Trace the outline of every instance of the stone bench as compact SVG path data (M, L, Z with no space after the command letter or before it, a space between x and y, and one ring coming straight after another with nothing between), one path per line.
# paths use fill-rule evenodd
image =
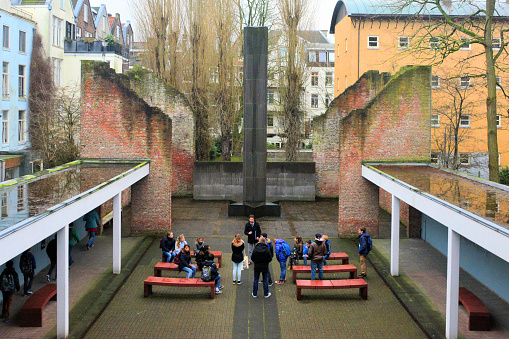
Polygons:
M215 297L215 281L205 282L198 278L177 278L155 277L148 277L144 282L144 297L147 297L152 294L152 285L161 286L188 287L206 287L210 288L211 298L214 299Z
M42 327L42 313L43 309L47 303L51 300L56 300L57 296L57 284L47 284L32 294L24 304L21 310L21 327Z
M491 323L489 310L487 308L484 304L477 296L467 289L463 287L459 287L459 302L464 306L467 311L469 316L468 327L469 331L489 331L491 328Z
M357 266L349 264L347 265L331 265L323 266L323 273L342 273L346 272L350 273L350 279L357 279ZM294 284L296 282L296 278L298 273L306 273L311 274L311 266L298 266L294 265L292 271L292 280Z
M368 286L366 282L362 279L349 279L345 280L297 280L296 284L297 292L297 301L302 299L301 289L340 289L359 288L359 294L363 299L367 300L368 296Z

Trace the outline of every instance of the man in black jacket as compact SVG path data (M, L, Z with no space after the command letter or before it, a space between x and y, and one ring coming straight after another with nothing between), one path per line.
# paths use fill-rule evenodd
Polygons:
M252 262L251 258L254 246L258 241L261 235L261 229L259 223L255 221L254 215L250 215L249 218L249 222L245 224L245 227L244 234L248 236L248 252L249 264L253 263Z
M4 322L7 323L10 321L10 311L13 300L13 296L16 290L19 292L20 288L18 275L13 266L13 261L9 260L6 264L6 268L4 270L0 275L0 285L2 293L3 298L2 313L0 317L5 318Z
M271 293L269 291L268 280L268 276L269 264L272 260L269 247L266 244L265 237L260 237L258 243L254 247L252 254L252 260L254 263L254 273L253 290L252 295L255 299L257 296L258 288L258 284L260 273L264 274L263 275L263 279L264 297L266 298L270 297Z
M163 239L162 244L162 251L164 255L165 255L167 259L166 260L167 263L170 263L176 255L174 249L175 251L175 240L173 236L173 232L167 232L167 237Z

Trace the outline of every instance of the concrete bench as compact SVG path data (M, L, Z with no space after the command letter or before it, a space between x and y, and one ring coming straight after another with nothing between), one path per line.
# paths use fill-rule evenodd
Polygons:
M340 289L359 288L359 294L363 299L367 300L368 296L368 286L366 282L362 279L349 279L345 280L297 280L296 284L297 290L297 300L302 300L301 289Z
M346 253L342 252L338 252L336 253L331 253L327 259L327 261L332 260L341 260L343 265L349 264L349 257Z
M222 259L222 252L220 251L209 251L214 255L214 259L216 259L217 257L218 262L217 266L218 268L221 267ZM164 262L166 261L166 257L163 252L162 255L162 261ZM191 258L195 258L195 256L194 251L190 251L191 257Z
M214 299L215 297L215 281L205 282L198 278L177 278L155 277L148 277L144 282L144 297L147 297L152 294L152 285L163 286L188 287L206 287L210 288L211 294L211 298Z
M164 270L173 271L177 271L179 270L178 265L173 263L159 262L154 267L154 276L157 277L161 277L161 271ZM198 266L195 264L190 264L193 266ZM198 267L197 270L198 272Z
M57 284L47 284L38 290L32 295L28 299L23 306L21 310L21 327L42 327L42 313L43 309L47 303L51 300L56 300L57 296Z
M353 265L349 264L347 265L331 265L323 266L323 270L324 274L327 273L342 273L346 272L350 273L350 279L357 279L357 267ZM311 266L295 266L294 264L292 272L292 279L294 284L296 282L296 278L298 273L306 273L311 274Z
M463 287L459 287L459 301L466 309L469 315L468 328L471 331L489 331L491 328L491 323L489 310L487 308L484 304L477 296L467 289Z

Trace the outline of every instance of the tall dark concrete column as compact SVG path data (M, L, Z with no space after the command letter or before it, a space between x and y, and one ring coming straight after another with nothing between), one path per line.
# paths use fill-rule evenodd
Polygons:
M244 34L244 137L243 170L244 177L243 198L244 203L251 204L261 203L266 201L266 171L267 149L267 128L266 124L267 110L267 73L268 51L268 27L244 27Z

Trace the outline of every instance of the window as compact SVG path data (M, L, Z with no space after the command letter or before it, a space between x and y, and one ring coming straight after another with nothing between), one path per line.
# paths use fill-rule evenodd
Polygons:
M26 66L22 65L19 65L18 89L18 96L21 98L25 98L26 96L26 80L25 82L26 76L25 72L26 70Z
M84 13L84 22L87 22L88 24L88 19L89 19L88 15L89 15L88 5L86 4L83 5Z
M21 110L19 111L18 122L18 141L21 142L25 142L26 140L26 112L25 110Z
M460 49L463 50L471 50L470 38L464 37L460 39L461 46Z
M341 45L337 44L337 55L339 58L340 54L339 55L340 52L340 46ZM346 43L346 38L345 40L345 45ZM346 53L346 48L345 51Z
M318 58L319 56L318 61L321 63L326 63L327 61L327 55L326 51L319 51L318 54Z
M273 104L275 103L274 92L273 90L268 90L267 93L267 103L269 104Z
M502 81L501 76L496 76L496 88L497 90L501 90L502 88Z
M65 9L65 0L60 0L60 7L62 10Z
M116 34L117 42L120 42L120 27L118 26L116 26Z
M267 115L267 126L270 127L274 127L274 116L270 115Z
M4 218L8 217L8 192L4 192L3 194L2 192L1 205L1 217Z
M317 55L316 51L310 51L308 55L308 61L311 62L316 62L316 53Z
M76 38L81 38L82 36L82 29L80 27L76 27Z
M378 49L379 47L379 37L377 36L368 36L368 49Z
M431 155L430 160L431 164L438 164L438 153L433 152L432 154L431 152Z
M399 36L398 39L398 47L400 50L409 49L410 43L410 38L407 36Z
M281 48L280 53L281 53L281 57L284 58L286 57L286 48Z
M19 185L17 191L17 211L20 212L26 209L25 207L26 193L26 185Z
M316 86L314 87L318 86L318 72L311 72L311 86Z
M440 88L440 78L441 77L437 76L432 75L431 80L431 87L432 89L436 89Z
M492 49L495 50L499 50L501 46L501 38L492 38Z
M325 80L325 84L328 88L329 87L333 85L332 81L333 83L333 73L331 72L326 72Z
M4 110L3 112L2 110L2 144L8 144L9 142L9 112L8 110Z
M311 107L314 108L318 108L318 94L312 94L311 97Z
M469 154L467 153L460 153L460 164L465 165L471 164L470 163L469 158Z
M10 27L5 25L3 25L3 43L2 45L4 49L9 49L10 47Z
M497 115L496 118L496 124L497 128L500 128L501 126L501 115Z
M328 61L329 63L333 63L335 62L334 57L334 53L333 51L329 51L328 54Z
M87 31L85 31L85 37L87 38L88 37L92 37L93 36L92 33L91 33Z
M349 39L345 38L345 54L348 50L348 40ZM339 43L338 45L338 54L339 52Z
M330 98L326 97L328 98L325 98L325 104L326 108L328 108L330 104Z
M460 88L463 89L470 89L471 85L471 78L469 77L461 77L460 80Z
M440 115L438 114L431 114L431 127L440 127Z
M470 116L468 115L460 115L460 119L459 123L460 127L462 127L466 128L470 127Z
M52 41L53 45L58 46L62 46L63 37L62 34L62 20L54 16L53 19L53 37Z
M7 62L3 62L2 65L2 97L5 98L9 98L10 91L9 84L9 63Z
M55 86L61 86L62 74L62 59L53 58L52 61L53 63L52 67L53 75L53 79Z
M22 53L26 53L26 33L27 32L19 30L19 52Z
M441 44L440 38L436 37L432 37L430 40L430 49L435 50L439 49Z

